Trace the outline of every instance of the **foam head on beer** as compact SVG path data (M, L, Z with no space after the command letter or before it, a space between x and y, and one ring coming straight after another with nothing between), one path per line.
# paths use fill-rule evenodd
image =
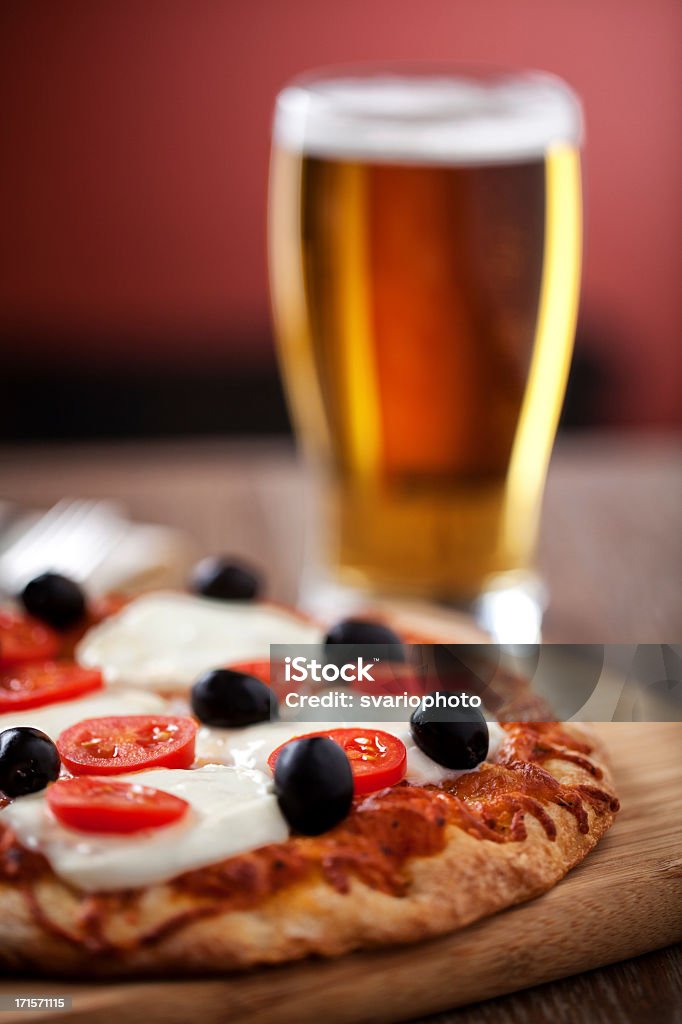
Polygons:
M487 80L435 76L406 78L395 75L378 75L363 79L342 77L296 83L283 90L278 97L275 121L275 141L282 146L312 154L357 157L368 159L426 162L469 163L521 159L542 154L556 142L580 143L582 132L581 106L571 89L553 75L530 73L520 76L502 76Z

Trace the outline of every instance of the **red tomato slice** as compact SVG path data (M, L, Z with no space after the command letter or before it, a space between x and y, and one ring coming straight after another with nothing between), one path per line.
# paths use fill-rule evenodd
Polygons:
M28 709L58 702L73 700L103 687L102 675L98 670L85 668L70 662L43 661L28 664L0 671L0 713Z
M292 684L284 681L284 662L271 664L270 659L253 659L230 664L225 666L231 670L244 673L258 679L271 687L276 697L281 701L291 690Z
M425 676L421 676L412 666L406 664L394 662L386 662L375 665L372 669L373 682L354 682L351 687L358 692L371 695L401 695L405 692L409 695L424 695L436 688L432 680Z
M238 662L224 666L231 670L253 676L270 686L271 678L271 668L269 659L258 659Z
M139 770L152 767L189 768L194 761L196 724L192 718L158 715L138 715L97 718L84 720L64 730L57 739L57 745L64 767L74 775L93 774L106 775Z
M384 731L359 727L307 733L302 735L328 737L340 745L348 757L352 768L356 796L392 786L401 781L406 773L406 747L400 739ZM276 748L268 757L268 764L273 773L279 753L287 744L285 743ZM298 735L295 739L304 738Z
M5 668L20 664L52 658L59 652L60 640L57 634L47 626L32 618L0 610L0 668Z
M58 780L47 791L47 803L54 816L64 825L81 831L103 833L128 834L173 823L181 818L190 808L188 802L172 794L139 784L85 777Z

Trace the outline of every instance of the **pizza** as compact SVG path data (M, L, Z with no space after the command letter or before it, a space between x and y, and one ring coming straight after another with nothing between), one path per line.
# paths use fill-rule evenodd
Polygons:
M619 804L603 750L586 727L544 720L539 702L522 680L508 678L497 691L496 706L454 706L452 690L432 691L401 721L291 721L281 714L268 660L269 644L402 643L408 628L366 616L324 627L293 610L262 601L245 568L219 564L189 593L148 593L123 603L112 598L96 607L78 600L65 583L41 577L20 608L0 612L0 961L7 968L89 977L188 975L239 969L422 939L449 932L548 890L589 853L613 822ZM404 663L393 677L408 691L411 668Z

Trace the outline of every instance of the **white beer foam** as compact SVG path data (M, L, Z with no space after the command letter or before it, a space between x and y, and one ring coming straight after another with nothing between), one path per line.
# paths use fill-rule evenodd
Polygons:
M450 76L414 77L386 74L364 77L341 77L295 82L283 90L277 98L274 126L274 140L284 148L312 155L389 162L460 164L518 161L543 155L553 145L562 143L579 144L582 138L582 113L579 99L566 84L554 76L536 71L517 76L509 75L486 80Z

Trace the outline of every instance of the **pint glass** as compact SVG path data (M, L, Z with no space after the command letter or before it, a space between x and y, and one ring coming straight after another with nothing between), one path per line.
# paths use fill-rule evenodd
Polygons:
M283 376L296 429L322 480L327 567L340 582L378 591L467 600L484 590L492 579L532 568L544 482L565 388L576 320L581 256L580 105L572 91L554 76L531 72L515 74L379 68L335 71L301 77L279 93L274 119L269 218L271 292Z

